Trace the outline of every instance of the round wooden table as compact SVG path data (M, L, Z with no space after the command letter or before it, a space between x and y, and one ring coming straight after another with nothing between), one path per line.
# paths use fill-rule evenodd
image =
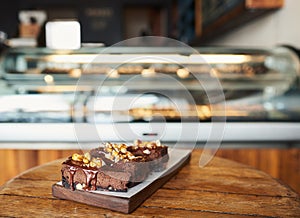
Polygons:
M168 182L145 201L132 214L124 214L105 209L65 200L57 199L52 196L51 188L53 184L60 180L61 175L60 170L62 160L58 160L29 170L10 181L0 188L0 217L55 217L78 216L82 217L105 216L113 217L118 216L159 216L182 217L222 217L226 216L237 217L243 216L274 217L300 217L300 196L285 185L271 177L265 173L244 165L228 160L215 157L208 165L203 168L199 167L199 163L200 151L194 150L190 161L178 174L171 178Z

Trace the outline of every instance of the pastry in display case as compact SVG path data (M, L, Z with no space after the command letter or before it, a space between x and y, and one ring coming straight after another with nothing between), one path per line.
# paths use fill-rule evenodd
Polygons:
M53 50L46 48L10 48L2 55L1 70L1 77L6 89L11 90L12 95L2 95L0 99L2 106L8 101L18 102L10 107L2 107L0 123L27 123L44 124L51 123L70 124L74 122L86 124L145 123L165 123L175 125L182 122L195 122L209 123L225 117L227 123L257 122L295 122L300 120L300 106L293 100L299 93L299 61L297 55L290 49L284 47L266 48L241 48L207 47L193 48L193 52L182 47L113 47L109 49L102 47L88 48L84 47L76 50ZM223 98L211 97L217 92L222 93ZM29 105L35 108L30 110Z

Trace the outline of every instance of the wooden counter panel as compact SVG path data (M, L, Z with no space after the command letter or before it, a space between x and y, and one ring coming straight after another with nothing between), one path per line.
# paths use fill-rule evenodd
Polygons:
M283 7L284 3L284 0L246 0L245 4L246 8L251 9L264 9L275 8L279 8Z
M236 161L253 167L259 169L276 178L280 179L289 185L300 194L300 149L295 148L287 149L261 149L219 149L216 156L222 157ZM0 185L22 172L32 167L40 165L59 158L65 158L76 152L81 152L77 150L0 150L0 159L4 162L0 166L1 173L0 176ZM193 164L198 165L199 157L198 157L191 160ZM224 160L222 166L226 167L231 161ZM237 167L245 168L244 164ZM230 176L240 176L234 174ZM37 173L37 178L40 176ZM233 171L230 173L234 173L234 169Z
M78 150L22 150L14 149L16 150L4 149L0 149L0 159L4 164L0 164L0 172L4 172L0 174L0 187L4 183L10 179L23 172L33 167L61 158L65 158L71 155L75 152L81 152Z

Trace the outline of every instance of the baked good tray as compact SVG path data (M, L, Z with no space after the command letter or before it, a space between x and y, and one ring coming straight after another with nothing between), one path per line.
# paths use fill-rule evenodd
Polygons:
M55 183L52 187L52 195L57 198L69 200L85 204L108 209L124 213L131 213L158 189L177 173L181 168L189 162L191 153L191 150L171 148L169 148L169 160L166 169L160 172L152 172L145 181L133 187L129 188L127 192L116 192L104 190L91 191L77 190L73 191L62 186L62 181Z

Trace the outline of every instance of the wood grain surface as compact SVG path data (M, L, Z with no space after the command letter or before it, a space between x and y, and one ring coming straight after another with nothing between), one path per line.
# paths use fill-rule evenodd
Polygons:
M235 217L251 217L255 216L260 217L300 217L300 198L298 194L282 183L263 172L248 166L225 159L216 157L206 166L202 169L198 164L201 152L197 149L193 151L190 163L184 167L181 171L170 179L163 187L159 189L131 214L127 215L120 213L67 200L62 200L52 197L51 188L54 183L60 180L60 170L62 159L31 169L7 183L0 189L0 217L63 217L67 216L78 217L89 217L93 216L104 217L121 217L125 216L138 217L158 216L181 217L222 217L226 216Z

